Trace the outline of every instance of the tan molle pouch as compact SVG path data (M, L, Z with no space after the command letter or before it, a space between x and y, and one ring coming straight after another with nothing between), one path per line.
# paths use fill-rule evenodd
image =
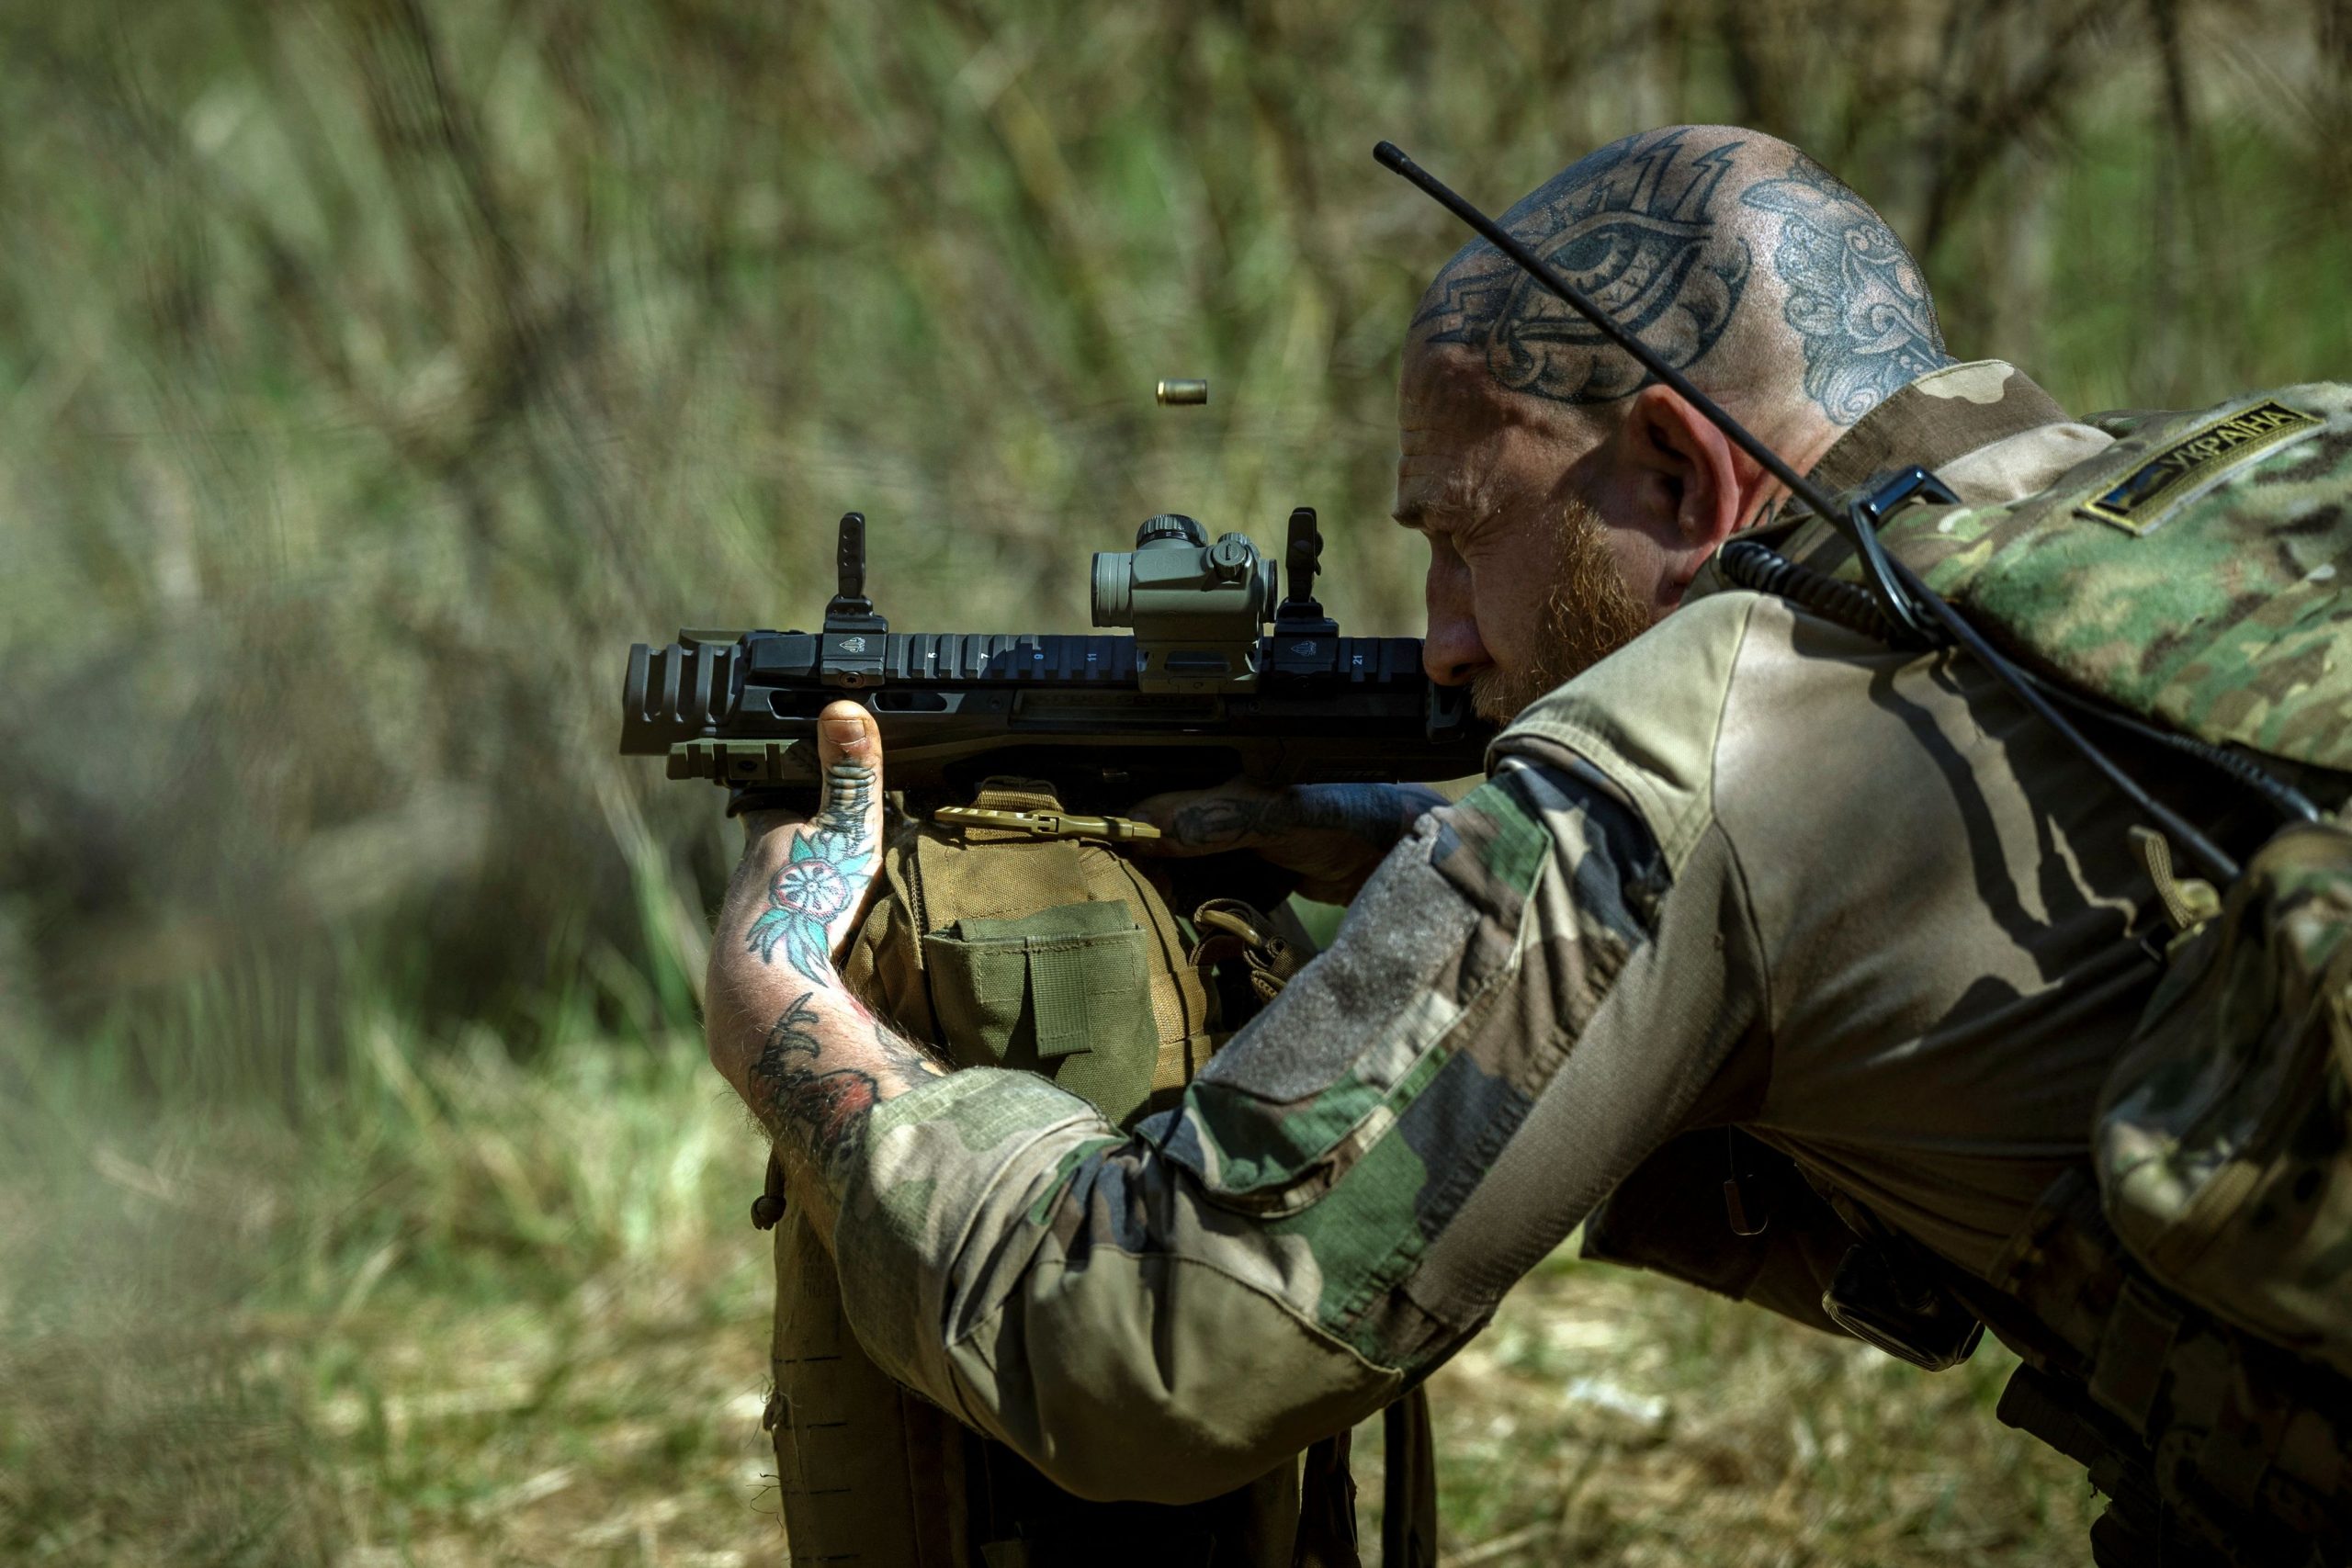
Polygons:
M929 1043L958 1067L1001 1066L1044 1074L1123 1124L1171 1103L1225 1036L1213 988L1190 956L1186 931L1148 877L1108 844L1089 840L1037 837L1009 825L899 821L884 847L881 892L842 963L846 983L905 1035ZM854 1561L863 1568L1046 1568L1113 1558L1238 1568L1291 1568L1302 1508L1295 1460L1231 1495L1183 1508L1086 1503L1057 1491L1009 1450L983 1439L889 1379L865 1357L842 1316L831 1259L798 1214L786 1210L778 1179L760 1213L777 1226L775 1394L769 1408L787 1539L795 1561ZM1045 784L992 778L970 804L998 813L1059 813L1062 806Z
M993 1066L1038 1072L1088 1100L1114 1121L1125 1122L1143 1106L1152 1091L1159 1043L1150 1005L1146 934L1125 900L1098 900L1053 906L1021 919L963 919L922 939L939 1032L962 1066Z
M846 981L908 1036L933 1043L957 1066L1001 1066L1045 1073L1122 1123L1170 1104L1226 1035L1211 987L1189 959L1186 932L1158 890L1136 865L1108 844L1089 840L1035 837L1009 827L927 822L907 824L892 835L884 853L884 889L843 962ZM1043 782L995 777L983 783L972 804L1002 813L1059 813L1058 799ZM1149 1058L1142 1076L1148 1099L1135 1093L1136 1052Z

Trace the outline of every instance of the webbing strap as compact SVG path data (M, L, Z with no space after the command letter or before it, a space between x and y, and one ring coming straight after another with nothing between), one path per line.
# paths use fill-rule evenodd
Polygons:
M2108 1317L2089 1381L2090 1391L2100 1404L2126 1420L2136 1432L2148 1430L2170 1355L2181 1324L2180 1314L2135 1278L2126 1278Z

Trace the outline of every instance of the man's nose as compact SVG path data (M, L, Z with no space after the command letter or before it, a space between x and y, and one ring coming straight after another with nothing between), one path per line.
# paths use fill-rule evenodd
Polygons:
M1428 578L1424 595L1428 621L1423 647L1423 668L1431 682L1449 686L1465 684L1480 671L1493 663L1491 656L1482 642L1467 592L1466 573L1432 570Z

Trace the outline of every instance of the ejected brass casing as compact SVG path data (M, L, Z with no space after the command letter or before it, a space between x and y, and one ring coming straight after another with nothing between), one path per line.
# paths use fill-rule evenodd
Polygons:
M1162 406L1185 406L1204 405L1208 400L1208 382L1202 378L1173 378L1158 380L1155 391L1156 401Z

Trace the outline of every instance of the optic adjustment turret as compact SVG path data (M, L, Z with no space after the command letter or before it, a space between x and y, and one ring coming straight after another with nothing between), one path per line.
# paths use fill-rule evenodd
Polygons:
M1138 525L1136 547L1140 549L1170 542L1203 547L1208 543L1204 527L1193 518L1182 514L1157 514Z

